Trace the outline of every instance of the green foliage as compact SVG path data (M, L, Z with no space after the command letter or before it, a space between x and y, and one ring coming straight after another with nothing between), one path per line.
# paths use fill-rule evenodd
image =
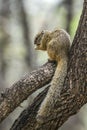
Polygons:
M79 20L80 18L80 13L81 15L80 11L78 14L74 15L72 21L71 22L70 33L72 38L73 38L77 29Z

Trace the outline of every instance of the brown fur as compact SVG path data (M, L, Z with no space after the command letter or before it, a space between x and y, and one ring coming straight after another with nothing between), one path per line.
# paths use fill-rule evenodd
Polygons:
M50 59L53 60L57 61L58 64L54 75L52 80L51 85L46 96L46 97L42 103L37 114L37 122L40 123L40 124L45 122L50 115L52 116L52 110L54 106L54 105L57 101L58 100L63 86L64 80L66 76L67 72L68 53L71 45L71 42L70 37L66 31L62 29L58 29L56 30L55 30L51 32L47 31L43 31L36 36L34 44L36 45L36 49L39 50L46 50Z

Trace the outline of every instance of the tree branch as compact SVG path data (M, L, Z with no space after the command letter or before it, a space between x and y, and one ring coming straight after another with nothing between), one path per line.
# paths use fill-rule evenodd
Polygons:
M0 122L4 119L5 119L8 114L9 116L9 112L10 113L22 102L30 95L35 91L40 88L49 83L52 77L56 66L55 64L51 62L47 62L47 63L37 70L32 72L28 75L23 78L16 83L14 84L2 94L1 93L0 104Z

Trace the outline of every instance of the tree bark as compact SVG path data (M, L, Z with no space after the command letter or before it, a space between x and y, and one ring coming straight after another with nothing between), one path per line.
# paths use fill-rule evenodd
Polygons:
M64 87L61 94L60 101L58 101L55 105L54 110L52 113L52 119L50 115L49 119L46 119L46 121L44 124L40 125L39 124L37 128L36 115L38 110L41 103L45 97L47 91L46 90L39 95L30 107L27 108L19 117L16 121L11 129L12 130L36 130L34 129L41 130L56 130L72 115L78 112L81 107L85 104L87 103L87 65L86 60L87 62L87 0L84 0L82 15L81 14L79 25L75 35L70 53L70 58L68 67L68 71L66 79L64 85Z
M47 63L37 70L32 72L28 75L23 78L11 86L11 87L1 94L0 103L0 122L6 118L9 113L10 113L22 102L30 95L35 91L40 88L49 83L53 75L55 68L56 65L53 63L49 62Z

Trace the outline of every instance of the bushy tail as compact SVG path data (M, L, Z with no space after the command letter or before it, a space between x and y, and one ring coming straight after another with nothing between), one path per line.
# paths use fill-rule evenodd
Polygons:
M52 95L53 92L53 94L55 98L55 99L59 96L60 96L61 91L63 87L64 80L66 76L67 72L67 57L66 59L62 59L58 64L55 72L51 83L51 87L50 87L49 91Z
M56 102L56 100L57 102L60 95L61 91L63 87L64 80L66 76L67 72L67 59L62 59L64 60L61 60L58 64L52 80L51 85L49 89L46 97L42 103L38 112L37 116L37 120L40 124L41 123L45 122L45 120L48 120L46 119L50 117L48 116L53 114L51 112Z

